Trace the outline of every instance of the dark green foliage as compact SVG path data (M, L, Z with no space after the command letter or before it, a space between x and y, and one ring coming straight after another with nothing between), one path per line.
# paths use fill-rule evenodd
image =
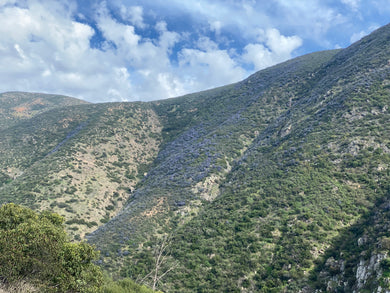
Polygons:
M148 293L157 292L143 285L136 284L135 282L128 278L124 278L126 279L122 279L115 282L111 280L107 280L105 281L105 285L103 287L103 293Z
M187 200L197 196L188 191L186 183L193 186L186 174L196 183L217 172L207 170L207 160L214 165L226 158L233 167L219 186L219 196L215 201L203 204L202 210L186 224L181 225L181 216L171 218L175 236L172 249L174 258L182 265L169 275L166 284L171 290L192 291L196 290L213 292L242 290L266 292L297 291L309 284L308 275L316 267L318 258L340 232L344 240L350 235L342 229L351 225L374 208L374 202L385 195L384 183L389 180L388 166L390 157L388 151L382 152L382 145L389 146L389 112L382 109L389 103L389 94L383 86L387 63L386 56L368 81L364 74L371 61L362 54L359 69L347 58L356 59L354 55L346 55L346 51L355 51L353 47L342 51L306 56L261 72L238 85L183 98L159 102L156 108L166 120L165 137L166 144L156 161L157 167L151 170L143 183L148 192L142 192L142 185L138 191L141 199L151 194L170 194L171 198ZM112 228L125 222L125 212L98 234L97 239L106 233L112 237ZM138 273L135 264L129 263L124 272L131 272L132 278ZM351 263L345 273L352 280L356 267ZM151 267L147 258L143 258L146 272ZM132 201L131 206L134 211L140 201ZM240 95L239 89L245 90L248 96ZM139 267L141 258L133 257ZM359 253L352 256L357 264ZM331 273L336 274L338 269L335 265ZM344 79L342 85L336 74ZM245 142L250 146L245 153ZM178 165L170 165L170 159ZM175 188L181 188L176 196ZM249 90L256 94L248 95Z
M0 278L2 283L12 284L22 280L26 280L38 287L41 291L56 292L98 292L102 284L102 274L100 270L93 262L98 255L94 248L85 242L77 243L69 243L62 225L63 220L60 216L46 212L37 213L27 208L8 203L0 208Z
M72 224L85 225L89 227L98 226L98 224L97 223L93 221L94 222L88 222L84 219L79 219L76 218L69 220L65 222L65 224L72 225Z

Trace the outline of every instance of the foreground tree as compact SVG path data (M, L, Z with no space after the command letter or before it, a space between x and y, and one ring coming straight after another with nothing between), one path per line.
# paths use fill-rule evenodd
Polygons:
M93 262L99 254L93 247L86 243L70 243L63 226L63 218L59 215L47 212L37 213L30 209L13 204L5 204L0 209L0 283L12 285L19 282L28 282L39 288L39 291L54 292L98 292L102 285L102 271Z

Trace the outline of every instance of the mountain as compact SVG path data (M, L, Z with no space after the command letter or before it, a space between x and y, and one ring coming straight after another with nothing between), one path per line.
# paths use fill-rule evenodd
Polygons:
M15 92L8 92L0 94L0 130L4 129L19 122L19 121L27 119L51 109L58 108L66 106L75 105L87 104L87 102L77 99L60 95L56 95L37 93Z
M0 133L0 191L2 202L15 202L39 209L50 209L62 215L67 219L68 229L72 236L79 240L86 232L90 232L107 220L121 208L139 179L143 177L144 171L156 155L161 139L159 123L149 105L140 103L115 104L86 104L52 109L8 128Z
M38 209L50 209L65 216L68 231L74 239L86 239L101 251L100 265L116 277L128 277L174 292L390 292L390 207L390 127L389 123L390 83L390 25L381 28L345 49L319 52L299 57L256 73L242 82L177 98L143 103L74 104L75 100L65 100L56 106L9 124L0 133L0 201L20 203ZM7 109L13 109L22 103L8 101Z

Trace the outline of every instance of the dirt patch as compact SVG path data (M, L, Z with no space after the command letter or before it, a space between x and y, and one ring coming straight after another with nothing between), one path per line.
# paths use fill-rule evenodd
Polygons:
M164 201L166 201L166 198L159 198L156 205L150 209L145 211L142 213L141 214L142 217L146 217L148 218L152 217L156 215L164 210L163 207Z
M21 106L19 107L14 107L13 110L18 113L23 113L27 111L28 110L27 107L23 107Z

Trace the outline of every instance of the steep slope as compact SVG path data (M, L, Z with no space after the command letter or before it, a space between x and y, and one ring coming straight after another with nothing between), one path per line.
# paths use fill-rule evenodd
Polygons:
M390 92L390 26L385 26L346 49L309 54L261 71L236 84L172 99L148 103L115 103L47 108L22 119L13 119L0 133L0 202L18 202L38 209L49 208L65 216L67 228L76 240L85 237L102 251L99 263L116 276L127 276L149 284L155 282L149 273L153 270L161 277L157 287L174 292L290 292L361 291L380 292L389 287L390 261L388 257L390 234L389 230L390 134L389 114ZM31 100L24 100L4 107L10 110L22 104L32 104ZM156 255L160 252L164 254L156 271Z
M363 215L375 212L380 205L375 206L376 200L383 201L389 196L390 131L388 106L390 101L388 85L390 78L389 54L390 27L387 26L339 53L315 74L309 87L302 91L296 103L261 132L232 170L220 188L220 196L201 213L183 228L178 230L172 249L174 257L180 261L181 266L171 274L168 282L176 284L173 288L188 288L189 292L196 288L217 292L231 290L271 292L310 290L308 276L327 249L334 250L340 242L333 243L333 238L345 239L343 233ZM355 280L349 275L338 279L340 288L345 280L349 282L347 288L374 289L363 284L357 285ZM383 231L371 241L372 245L389 234L387 219L383 225L374 229ZM356 266L348 272L359 275L364 266ZM359 264L359 253L348 261ZM340 255L346 256L348 251L344 248ZM372 253L366 253L365 262L370 258Z
M0 131L15 124L21 120L25 120L51 109L58 108L66 106L75 105L87 104L87 102L77 99L59 95L54 95L38 93L14 92L8 92L0 94Z
M113 216L119 210L130 195L135 185L144 175L146 169L156 155L161 139L161 127L154 113L149 105L141 103L114 103L106 104L72 106L48 111L0 132L0 169L3 175L2 186L0 186L0 197L2 202L15 202L39 209L48 208L65 216L69 230L76 239L93 230Z
M88 238L104 252L103 262L110 263L113 259L126 264L121 274L137 278L153 268L153 250L165 233L172 234L171 257L166 266L178 267L166 276L165 288L175 291L255 291L270 292L310 290L309 277L327 249L331 249L334 240L373 208L376 201L388 195L389 165L389 80L390 66L389 26L381 29L345 50L319 53L302 57L258 73L239 84L189 97L161 102L156 107L163 119L165 143L147 177L139 185L129 203L119 215ZM185 125L184 133L177 130L181 125ZM123 255L123 250L131 252Z
M256 137L277 117L288 110L296 103L304 84L310 83L313 76L313 70L320 68L322 64L332 58L338 51L327 51L304 56L263 71L238 84L179 98L154 103L156 111L160 115L163 128L164 143L148 175L139 185L128 203L118 216L89 236L89 240L102 250L102 255L107 257L101 260L109 266L116 260L120 263L123 259L118 251L131 251L130 256L136 255L135 248L153 246L159 237L189 221L201 211L207 202L212 202L220 193L219 186L230 172L231 168L253 142ZM129 262L137 263L142 262L144 249L140 249L141 257L129 258ZM137 278L137 274L130 277ZM148 273L145 271L138 274Z
M390 243L389 230L390 232L390 214L389 181L383 181L384 189L388 191L385 196L376 201L370 211L365 214L353 225L343 230L337 238L333 241L331 246L320 259L317 260L318 265L311 275L312 287L319 291L334 292L389 292L390 282L390 261L389 257Z

